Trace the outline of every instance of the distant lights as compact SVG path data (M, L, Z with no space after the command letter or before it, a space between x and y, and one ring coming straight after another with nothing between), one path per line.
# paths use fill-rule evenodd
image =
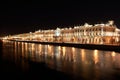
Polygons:
M87 23L85 23L84 26L87 27L90 25Z
M55 36L60 36L60 28L57 28L55 32Z
M69 29L71 30L73 28L70 27Z
M115 21L111 20L107 22L111 25L115 24L114 23L114 22Z
M31 34L33 32L28 32Z
M114 24L114 22L115 21L111 20L109 21L107 22L109 23L103 24L104 23L91 25L87 23L84 23L86 24L79 26L81 25L77 26L74 26L72 29L71 27L67 28L68 27L64 28L61 28L61 29L57 27L55 31L54 29L48 30L38 30L34 32L23 33L23 34L8 36L4 38L15 38L16 36L19 37L23 37L27 36L25 37L30 36L34 36L40 34L44 35L45 34L53 34L57 36L60 36L62 34L62 30L63 32L66 31L70 30L73 32L75 32L71 30L74 30L75 28L75 31L84 32L85 30L82 29L86 28L86 31L89 26L90 27L95 27L95 29L88 29L88 31L96 30L96 27L104 27L108 27ZM113 36L113 33L109 32L105 32L107 33L103 35L109 36ZM116 34L119 34L120 33L120 29L115 29ZM101 33L98 33L98 35L101 34L103 34L103 28L101 29ZM93 33L90 34L93 35ZM85 35L87 34L86 32ZM80 30L77 30L78 29ZM114 34L115 36L115 33Z
M102 26L106 25L102 23L98 25L100 25Z

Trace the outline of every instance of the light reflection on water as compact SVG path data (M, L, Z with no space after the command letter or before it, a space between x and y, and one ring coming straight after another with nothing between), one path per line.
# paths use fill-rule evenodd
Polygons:
M110 80L115 79L115 75L118 76L120 76L120 53L114 52L115 51L110 51L94 50L83 49L79 48L71 47L65 47L49 45L44 45L31 43L17 42L4 42L3 46L4 46L3 52L5 53L7 53L2 56L5 57L7 56L7 59L11 59L17 63L15 64L21 64L22 67L26 69L30 66L20 59L23 58L28 59L37 62L44 62L51 68L55 69L59 71L66 72L64 73L70 74L75 76L79 76L88 79L102 79L102 77L103 77ZM7 47L7 51L6 49ZM9 53L11 54L8 54Z

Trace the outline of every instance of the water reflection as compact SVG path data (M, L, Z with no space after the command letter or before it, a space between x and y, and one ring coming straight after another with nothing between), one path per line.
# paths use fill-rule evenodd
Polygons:
M94 62L96 65L99 61L98 56L98 50L94 50Z
M27 67L28 69L28 65L24 63L25 62L21 60L21 57L25 59L28 59L37 62L44 62L51 68L64 72L68 74L71 74L75 76L84 78L85 79L96 79L94 80L102 79L103 76L105 80L106 79L110 79L108 80L117 79L114 77L115 75L120 76L120 53L119 53L112 51L93 50L84 49L72 47L65 47L49 45L44 45L31 43L17 42L7 42L9 43L4 43L3 47L8 47L10 48L6 51L4 48L4 53L14 53L12 54L6 54L12 57L10 58L14 58L15 62L17 63L19 62L20 64L20 60L22 61L21 63L23 67Z

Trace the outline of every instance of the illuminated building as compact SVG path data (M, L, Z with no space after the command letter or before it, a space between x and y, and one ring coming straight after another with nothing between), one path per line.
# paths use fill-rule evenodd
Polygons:
M90 25L86 23L84 25L80 26L74 26L73 28L69 27L71 28L58 28L55 30L39 30L32 33L31 32L29 33L14 35L10 37L12 38L18 36L16 37L20 40L29 40L33 41L48 42L55 42L70 43L88 44L111 44L109 45L114 44L120 44L120 29L117 28L113 21L109 21L108 23L104 24L100 24Z

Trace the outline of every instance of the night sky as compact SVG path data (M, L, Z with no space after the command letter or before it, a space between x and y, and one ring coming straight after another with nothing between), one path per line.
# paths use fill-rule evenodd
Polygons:
M17 2L7 1L3 3L0 3L1 10L0 13L0 36L10 35L15 34L26 33L31 31L34 32L35 30L44 29L55 29L58 27L62 28L63 27L71 27L74 25L82 25L87 22L87 23L92 24L101 23L105 23L109 20L114 20L116 25L120 28L120 6L118 2L109 2L101 1L95 0L97 1L90 2L91 0L89 2L87 1L82 2L68 1L64 2L56 0L57 1L51 2L52 1L36 2L21 2L23 1Z

